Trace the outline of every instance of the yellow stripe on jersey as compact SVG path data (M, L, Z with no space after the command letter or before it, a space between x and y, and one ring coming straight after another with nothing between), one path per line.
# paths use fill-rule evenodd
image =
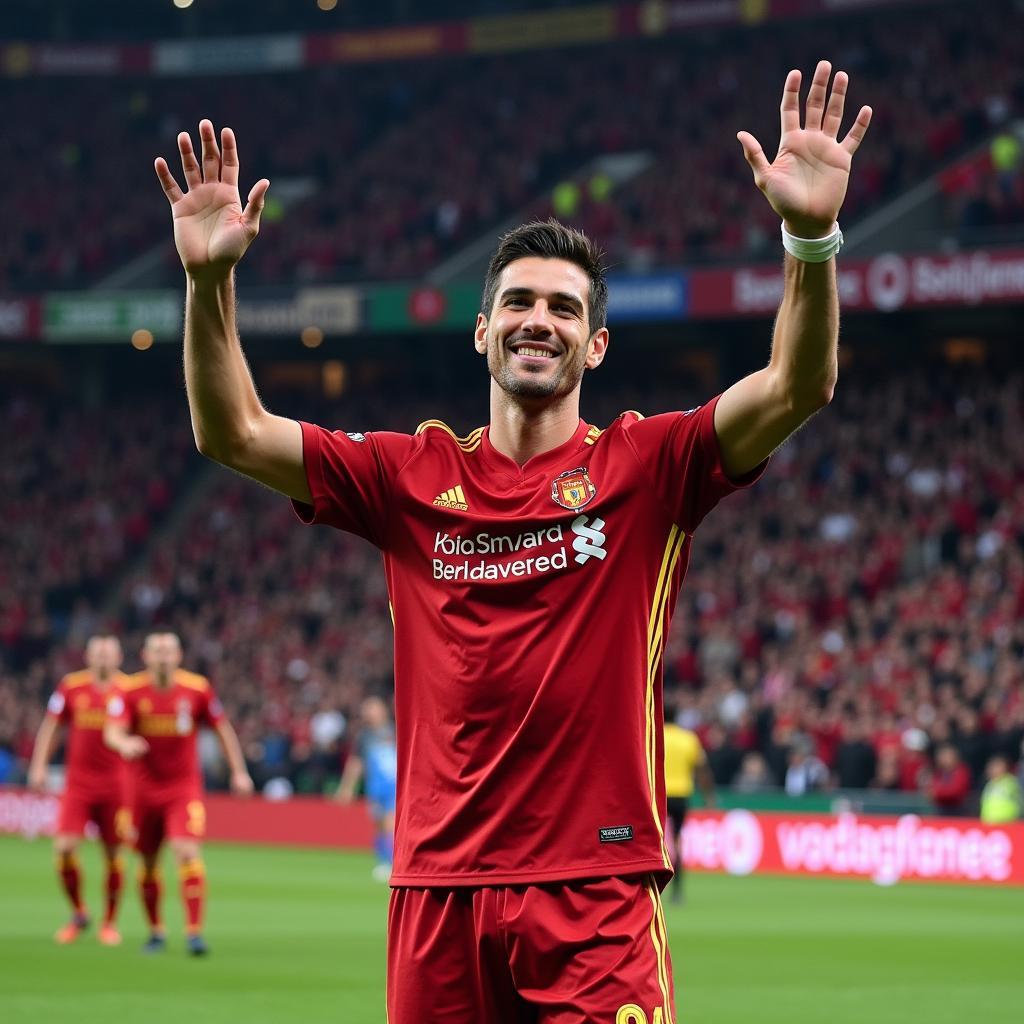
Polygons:
M471 453L478 448L482 440L483 432L485 428L481 427L477 428L464 437L460 437L443 421L432 419L419 424L415 432L417 436L432 428L438 429L450 436L466 453Z
M662 725L655 720L654 681L661 656L665 618L665 608L674 578L674 572L687 534L673 524L670 529L656 586L648 631L648 648L647 681L645 699L645 747L652 814L659 835L664 866L670 870L671 863L664 840L664 832L657 801L656 774L657 733Z
M586 445L593 445L603 432L603 431L595 426L591 426L588 431L583 443Z
M663 923L660 918L660 900L654 879L649 879L646 886L648 895L652 905L652 918L649 931L655 949L657 960L658 983L663 997L663 1004L665 1012L665 1024L673 1024L673 1016L671 1006L667 959L667 938L662 929Z
M665 1024L675 1024L671 980L671 968L669 960L668 937L660 891L655 887L654 892L657 910L657 917L664 950L664 957L662 963L662 968L665 981L666 996L665 1007Z

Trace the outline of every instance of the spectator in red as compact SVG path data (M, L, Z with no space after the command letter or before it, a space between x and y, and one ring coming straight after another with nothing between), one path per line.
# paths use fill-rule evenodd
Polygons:
M951 744L944 744L938 748L935 757L935 770L930 789L930 795L938 813L944 816L956 816L968 814L967 802L971 789L971 777L969 769L963 762L957 749Z

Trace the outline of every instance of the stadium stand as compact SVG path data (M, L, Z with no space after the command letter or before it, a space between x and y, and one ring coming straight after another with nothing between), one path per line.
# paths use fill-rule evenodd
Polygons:
M57 86L49 80L22 80L5 98L12 118L25 127L0 156L0 170L11 185L0 199L0 213L7 228L0 243L0 289L70 287L95 282L154 245L166 245L166 212L146 159L125 161L125 152L173 156L175 134L206 116L237 129L246 175L312 181L312 193L284 213L272 204L264 220L264 238L242 265L242 282L419 278L441 259L517 212L545 212L552 189L601 154L643 151L654 157L648 170L610 194L582 180L575 220L602 241L617 266L641 268L765 255L775 243L771 213L750 186L734 131L748 127L769 146L777 136L776 93L786 70L826 53L857 77L858 100L873 103L878 112L843 212L848 225L864 211L940 170L947 162L1002 129L1024 102L1022 34L1004 30L1015 9L1010 0L938 6L924 22L918 11L897 9L808 22L795 34L785 22L669 40L624 43L595 57L585 49L409 63L326 68L266 77L82 80L61 93L61 117L47 117ZM41 192L18 168L40 160L51 187ZM176 281L180 270L168 245L164 280ZM82 123L102 123L104 130L82 138ZM1018 224L1019 205L998 211Z

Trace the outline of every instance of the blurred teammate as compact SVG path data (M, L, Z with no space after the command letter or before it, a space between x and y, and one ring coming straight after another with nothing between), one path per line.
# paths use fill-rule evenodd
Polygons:
M669 890L673 901L680 902L683 896L683 878L682 833L690 800L697 781L707 807L714 807L714 784L704 749L697 734L674 723L674 709L666 704L666 718L664 734L666 808L668 846L675 874Z
M554 223L526 225L502 238L489 266L473 340L490 373L490 424L461 437L438 420L425 422L414 435L332 431L268 413L256 393L236 332L233 268L257 233L268 181L257 181L243 210L238 191L238 155L233 132L200 122L201 163L186 132L178 140L187 193L181 190L162 157L155 169L171 207L176 245L186 271L185 372L194 433L202 453L293 498L301 518L354 532L382 548L394 623L398 790L388 958L388 1015L392 1024L543 1022L674 1023L672 979L659 891L672 874L665 845L661 670L664 637L688 558L691 534L720 498L757 478L772 451L830 400L837 375L838 299L834 258L842 242L837 222L854 154L867 130L871 110L863 107L846 137L838 142L848 78L821 61L810 85L802 128L798 71L784 83L780 150L771 164L750 134L738 135L756 183L785 224L785 287L769 364L698 409L644 419L628 412L603 431L579 419L580 381L605 358L607 290L601 256L585 236Z
M366 797L376 830L374 845L377 861L372 874L377 880L387 881L391 876L393 858L397 765L394 727L386 703L380 697L372 696L364 700L361 707L362 727L356 741L356 749L351 752L345 765L338 789L338 800L349 804L354 798L358 784L363 778Z
M123 882L123 865L118 853L120 843L129 837L130 814L126 806L124 761L105 746L102 738L110 689L125 678L120 671L122 652L117 637L99 634L89 639L85 653L86 669L70 673L62 679L48 702L46 715L38 731L28 773L28 785L40 792L46 788L47 766L55 748L61 724L68 726L65 765L65 783L54 846L60 883L72 907L72 919L55 934L59 944L71 944L91 921L82 895L83 880L77 850L88 821L97 826L106 861L105 910L98 937L104 945L118 945L122 940L115 923Z
M208 679L180 668L182 653L179 638L172 632L147 635L142 653L145 670L125 679L110 696L105 737L107 744L132 763L129 778L137 848L143 860L139 886L151 934L144 948L151 953L164 950L166 941L160 913L161 879L157 865L163 841L168 839L178 865L186 922L188 952L198 956L209 952L201 933L205 901L205 871L199 850L206 819L201 770L196 745L197 728L205 724L217 732L230 768L232 791L248 796L253 789L235 732L225 717Z

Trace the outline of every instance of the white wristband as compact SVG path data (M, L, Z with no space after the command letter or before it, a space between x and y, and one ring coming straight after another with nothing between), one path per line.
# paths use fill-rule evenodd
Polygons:
M816 263L825 262L837 255L843 245L844 237L837 221L832 231L827 235L821 238L811 239L800 238L789 233L783 224L781 228L783 246L785 250L797 259L806 262Z

